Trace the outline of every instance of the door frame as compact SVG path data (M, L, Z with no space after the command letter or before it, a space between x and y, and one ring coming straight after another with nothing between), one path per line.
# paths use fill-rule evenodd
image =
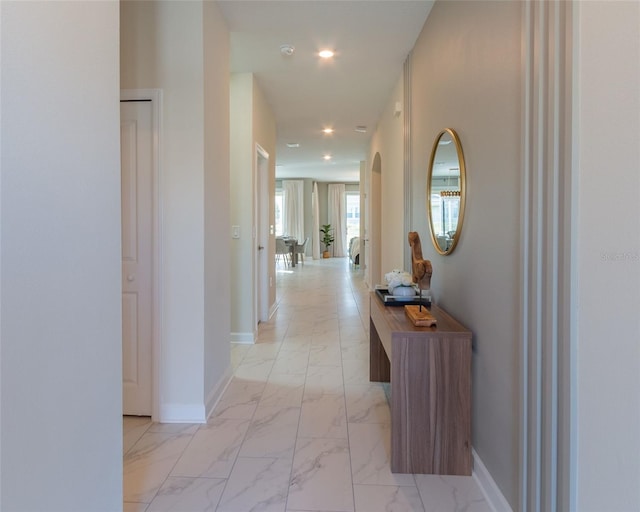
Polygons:
M120 94L120 101L150 101L152 108L152 126L153 131L152 150L153 154L152 183L152 279L151 307L152 321L151 360L151 399L152 421L159 421L160 406L159 401L161 382L160 360L162 343L162 283L161 279L162 271L162 228L161 221L162 217L161 188L161 174L162 164L161 160L162 122L162 89L121 89Z
M381 243L382 203L381 199L382 195L382 160L379 152L375 152L369 174L369 193L367 197L368 212L366 216L368 224L368 233L365 237L366 249L368 251L366 259L367 263L369 288L374 289L375 285L379 283L382 277L381 266Z
M257 252L255 257L254 304L254 340L257 339L257 330L258 322L269 320L269 252L270 248L269 223L270 201L268 175L270 155L256 142L254 167L255 171L254 185L254 205L256 205L254 213L254 223L256 236L254 242L254 248ZM263 246L263 250L258 250L258 246ZM267 165L261 165L262 160Z

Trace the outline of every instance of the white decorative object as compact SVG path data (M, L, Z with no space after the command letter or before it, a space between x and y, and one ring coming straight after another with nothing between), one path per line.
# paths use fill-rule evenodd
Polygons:
M407 286L401 285L403 286L398 286L394 288L392 293L394 296L401 297L411 297L415 296L416 292L416 290L411 286Z
M385 275L385 278L388 284L388 290L391 295L408 296L416 295L411 274L405 271L397 269L395 269Z

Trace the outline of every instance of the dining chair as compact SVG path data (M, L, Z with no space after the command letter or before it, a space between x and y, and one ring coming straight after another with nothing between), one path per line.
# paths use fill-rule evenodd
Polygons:
M289 265L289 257L290 251L283 238L278 237L276 240L276 262L280 262L279 261L282 256L286 267Z
M304 255L306 251L306 247L309 241L309 237L307 236L302 244L296 244L294 250L296 254L300 255L300 259L303 265L304 265Z

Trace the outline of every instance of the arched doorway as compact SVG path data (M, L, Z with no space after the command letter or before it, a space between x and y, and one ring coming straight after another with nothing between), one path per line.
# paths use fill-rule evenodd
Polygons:
M374 157L371 172L369 211L369 222L368 259L370 272L369 273L369 283L372 289L377 284L382 282L381 265L381 230L382 214L381 209L382 205L381 196L382 167L380 154L376 153Z

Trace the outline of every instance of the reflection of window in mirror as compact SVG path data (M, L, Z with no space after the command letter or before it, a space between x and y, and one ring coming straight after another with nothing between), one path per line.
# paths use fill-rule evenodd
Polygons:
M283 193L282 189L278 189L280 190L276 190L275 199L275 232L276 236L283 236L283 221L284 217L283 202Z
M455 234L458 222L460 202L460 196L456 194L459 189L459 176L451 179L448 178L442 179L433 178L432 182L431 199L433 226L436 236L441 235L451 237Z

